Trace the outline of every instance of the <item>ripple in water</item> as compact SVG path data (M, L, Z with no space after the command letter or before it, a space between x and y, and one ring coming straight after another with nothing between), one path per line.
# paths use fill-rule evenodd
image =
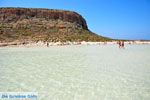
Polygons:
M125 49L119 49L114 44L113 46L109 45L104 46L100 45L101 46L59 46L61 47L54 46L47 48L0 48L0 92L38 92L38 96L39 100L102 100L150 100L150 55L150 45L127 45Z

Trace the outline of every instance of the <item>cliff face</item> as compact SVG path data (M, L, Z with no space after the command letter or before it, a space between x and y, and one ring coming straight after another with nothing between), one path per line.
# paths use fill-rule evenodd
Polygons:
M82 26L83 29L87 29L87 25L85 20L84 20L82 16L75 12L67 11L60 10L56 10L50 9L52 10L46 9L35 9L31 8L33 9L29 8L31 9L27 8L0 8L0 21L1 23L5 22L6 23L15 22L19 20L27 19L36 18L43 18L48 21L49 20L59 20L57 19L64 21L78 24L78 25Z
M9 41L20 40L18 41L26 40L30 40L35 41L39 40L48 41L97 41L103 39L107 39L102 37L101 37L89 31L85 20L82 16L75 12L60 10L39 9L31 8L0 8L0 41Z

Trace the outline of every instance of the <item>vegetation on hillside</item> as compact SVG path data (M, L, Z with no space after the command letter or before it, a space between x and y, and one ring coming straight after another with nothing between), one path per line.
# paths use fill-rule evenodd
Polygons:
M97 35L88 30L87 27L85 20L79 15L77 13L68 11L50 10L37 9L13 8L15 9L11 8L7 9L8 8L2 9L1 7L0 11L1 15L0 16L0 41L3 42L22 41L44 41L55 42L62 41L60 42L73 41L106 41L111 40L111 39ZM44 14L45 15L40 15L36 12L40 12L40 14ZM11 16L6 16L6 15L10 15Z

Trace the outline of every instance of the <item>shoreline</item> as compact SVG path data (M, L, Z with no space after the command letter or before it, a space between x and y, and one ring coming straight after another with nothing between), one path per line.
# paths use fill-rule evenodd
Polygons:
M111 41L105 42L84 42L86 41L78 42L69 42L71 41L65 42L44 42L42 41L34 42L30 41L32 42L12 42L4 43L0 43L0 47L43 47L58 46L73 45L112 45L117 44L118 41L113 41L109 42ZM126 41L123 43L128 44L150 44L150 41Z

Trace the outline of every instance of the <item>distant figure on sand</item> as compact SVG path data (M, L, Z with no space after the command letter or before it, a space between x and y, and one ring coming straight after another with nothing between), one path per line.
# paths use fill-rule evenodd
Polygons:
M119 48L124 48L124 41L118 41Z
M124 48L124 41L121 42L121 47Z
M49 47L49 43L47 41L47 47Z
M121 41L118 41L117 43L119 46L120 49L121 47Z

